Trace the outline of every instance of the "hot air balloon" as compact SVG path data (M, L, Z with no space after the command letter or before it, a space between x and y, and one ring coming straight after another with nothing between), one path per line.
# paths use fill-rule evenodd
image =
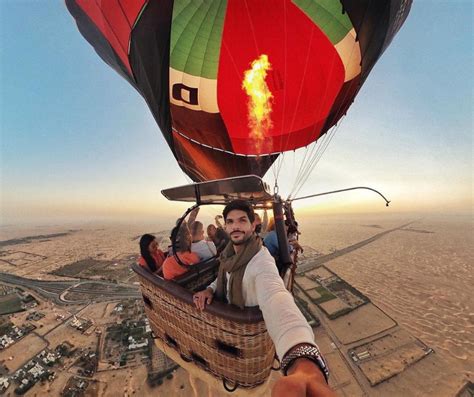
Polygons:
M281 153L310 145L329 132L346 113L367 77L408 16L412 0L172 0L66 0L66 4L81 33L103 60L134 87L145 100L180 167L196 184L162 191L170 199L205 204L225 203L234 198L246 198L260 209L272 201L279 221L280 234L283 229L282 203L261 179ZM134 266L139 277L146 309L159 345L184 366L189 362L214 378L223 380L226 389L239 387L251 389L265 382L272 368L274 350L258 307L237 311L216 302L203 314L197 314L192 303L190 291L203 286L216 275L216 259L199 265L176 283L171 284ZM285 239L279 235L281 255L285 250ZM289 205L285 214L291 221L293 213ZM285 258L285 265L295 265L291 258ZM291 290L291 276L286 286Z
M66 0L66 4L80 31L102 59L131 84L143 96L168 144L183 171L195 181L200 181L249 174L264 175L279 153L305 146L315 141L335 125L346 112L375 63L391 41L408 15L412 0L342 0L277 0L255 1L227 0L204 1L174 0L149 1L143 0ZM270 95L268 121L257 133L254 121L249 120L249 94L241 87L245 72L264 54L270 65L266 71L265 84Z

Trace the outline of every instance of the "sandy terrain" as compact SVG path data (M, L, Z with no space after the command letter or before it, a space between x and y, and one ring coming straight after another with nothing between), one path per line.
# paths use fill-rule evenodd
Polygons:
M136 396L148 396L201 397L215 397L232 396L239 397L239 392L237 391L231 394L221 390L210 390L206 384L198 379L194 378L190 378L189 374L183 369L179 369L173 373L172 379L165 379L162 385L150 388L146 382L146 368L143 366L138 368L111 371L98 373L95 378L99 380L99 390L97 397Z
M15 371L19 368L25 364L28 359L39 353L42 350L47 347L47 342L46 342L38 336L33 333L30 333L19 341L6 349L0 352L0 360L4 360L10 371Z
M320 299L321 295L317 290L316 288L312 288L314 289L306 290L306 293L314 300Z
M118 316L113 316L112 313L114 308L117 304L117 302L103 302L92 305L87 306L80 314L81 318L90 319L93 321L93 326L103 325L108 323L115 322Z
M70 312L62 308L56 308L52 311L50 305L43 304L25 312L19 313L15 315L12 319L12 321L15 325L19 326L27 322L37 327L34 332L39 335L44 335L61 322L55 318L58 315L62 315L66 317L70 315ZM28 314L35 311L45 314L45 317L35 321L31 320L26 321Z
M60 394L66 384L68 380L72 375L68 371L60 372L56 377L53 382L47 382L43 385L39 384L31 391L38 396L46 395L55 396L60 396Z
M348 308L349 306L344 302L338 298L325 302L321 303L320 307L324 309L328 315L334 314L335 313L341 310Z
M372 341L356 347L353 349L357 353L361 353L367 350L372 356L381 355L393 349L397 346L401 346L413 343L417 340L412 336L405 330L400 329L385 336L383 336Z
M395 326L397 324L388 317L379 309L369 302L368 304L360 307L345 315L334 320L329 320L333 331L340 342L344 344L349 344L389 329ZM366 321L369 317L372 321Z
M129 256L136 257L138 250L138 239L142 233L149 231L142 226L128 226L104 227L87 225L81 228L75 227L68 229L55 227L24 229L16 231L11 228L0 228L1 235L4 241L38 235L45 236L56 233L64 233L65 235L54 237L30 240L2 247L0 251L8 251L8 257L18 258L21 262L21 266L13 266L0 258L0 272L12 272L20 276L38 278L45 280L62 279L67 279L68 277L53 276L48 273L61 267L81 260L91 259L107 261L119 260Z
M331 253L331 247L342 249L367 238L367 231L373 235L404 224L414 220L408 227L389 233L366 245L326 263L329 268L367 296L391 316L403 327L435 350L435 354L417 363L399 378L393 378L375 388L383 395L421 395L444 396L454 395L469 378L472 382L474 375L474 326L473 322L474 304L471 291L474 284L474 238L473 227L469 217L414 217L392 217L373 219L362 217L353 217L330 224L322 224L308 228L302 238L304 242L327 254ZM381 229L361 226L372 223L380 225ZM348 315L335 321L347 321ZM311 239L311 235L317 235L318 239Z
M321 267L314 270L310 271L305 274L308 276L312 276L320 278L322 280L324 280L330 278L334 276L333 274L323 267Z
M98 379L101 385L98 396L129 396L134 395L141 396L150 393L151 390L146 383L146 369L143 365L143 367L136 368L132 371L131 369L117 370L111 372L107 371L98 373L94 378Z
M349 291L345 290L347 291L339 291L338 294L348 306L352 307L356 307L364 303L364 300L363 300Z
M400 373L408 367L412 365L432 352L429 348L406 331L401 328L396 331L385 335L370 342L358 346L353 349L353 353L359 357L358 363L361 370L369 381L371 385L375 385Z
M356 397L363 396L363 392L358 383L353 378L351 373L339 351L335 347L326 332L322 327L315 328L315 336L320 350L323 354L331 370L330 385L337 393L339 397L347 396Z
M324 261L324 255L333 255L325 265L368 297L403 328L436 351L401 374L372 388L369 396L453 396L468 379L474 379L474 304L472 297L474 251L473 228L470 219L465 217L398 216L387 211L387 215L371 216L322 217L301 219L301 243L315 248L323 256L317 256L318 260ZM79 227L71 225L39 228L0 228L0 236L3 240L55 233L70 233L57 237L44 237L33 241L0 247L13 264L0 260L0 271L41 279L65 279L47 273L68 264L87 259L113 261L138 252L138 237L145 232L163 229L129 225L113 227L88 225ZM123 395L124 390L139 395L193 396L193 390L186 373L180 369L174 378L153 390L146 385L144 368L138 367L130 378L128 370L99 373L99 395ZM330 323L340 342L349 343L396 325L370 303ZM338 355L317 329L318 341L337 375L331 382L341 395L354 396L361 395L358 383L347 383L343 365L339 365ZM75 346L94 347L98 340L95 334L88 336L63 325L46 336L53 347L68 338ZM98 323L109 321L113 304L100 304L83 311ZM23 356L43 349L39 337L30 334L30 344L19 354ZM46 333L51 327L49 313L38 333ZM36 385L28 395L33 395L41 390ZM17 343L1 355L20 347ZM58 385L68 380L62 378L55 381ZM304 287L317 286L311 282Z
M396 352L385 355L380 358L376 358L367 362L362 363L360 366L362 370L367 377L371 385L375 385L403 371L407 365L410 365L416 362L425 356L425 352L414 344L411 344L400 348Z
M65 324L63 324L48 334L46 338L50 342L50 346L54 348L55 347L65 341L69 341L74 347L87 348L95 350L97 343L97 337L95 334L89 335L83 334L79 331Z
M305 290L311 289L321 286L318 283L310 279L305 276L296 276L295 279L299 286Z
M388 213L385 215L377 216L345 215L344 217L334 216L319 216L303 218L298 218L302 233L300 236L300 241L303 245L307 245L324 254L328 254L332 252L371 237L376 234L409 222L415 218L405 216L401 217L392 215ZM372 226L379 225L378 229Z

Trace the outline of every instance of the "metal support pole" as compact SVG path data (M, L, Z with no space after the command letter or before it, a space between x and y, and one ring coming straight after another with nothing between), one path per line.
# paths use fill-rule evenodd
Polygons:
M283 269L279 269L280 271L287 268L291 265L292 261L290 257L289 250L287 234L285 226L285 221L283 211L283 204L280 196L276 195L273 204L273 209L275 225L275 228L277 235L279 247L279 259L280 265Z

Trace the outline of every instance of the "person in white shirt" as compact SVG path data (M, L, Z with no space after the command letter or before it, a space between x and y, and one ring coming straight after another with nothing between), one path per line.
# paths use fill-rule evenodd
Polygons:
M211 241L206 241L204 238L204 229L203 224L199 221L194 221L191 227L192 240L191 251L195 253L199 256L201 262L202 261L206 260L216 255L217 251L215 244Z
M296 305L292 296L286 289L278 273L274 259L263 245L261 239L255 235L255 214L250 204L242 200L235 200L228 204L223 211L225 230L230 237L232 244L227 245L220 257L220 265L217 279L204 290L194 294L193 299L197 308L204 311L206 304L211 304L214 297L242 308L259 305L268 331L274 343L281 362L282 371L286 376L277 381L272 392L272 397L286 397L290 396L301 397L331 397L335 395L327 383L328 372L327 366L314 341L313 331Z

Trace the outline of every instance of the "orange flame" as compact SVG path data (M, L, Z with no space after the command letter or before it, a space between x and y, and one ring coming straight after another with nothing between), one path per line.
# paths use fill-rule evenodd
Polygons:
M249 98L248 105L248 125L250 129L250 138L255 141L257 151L260 152L263 142L266 137L268 131L272 126L271 114L272 110L272 100L273 96L265 80L268 71L272 68L267 55L263 54L251 63L251 68L244 72L244 78L242 86Z

